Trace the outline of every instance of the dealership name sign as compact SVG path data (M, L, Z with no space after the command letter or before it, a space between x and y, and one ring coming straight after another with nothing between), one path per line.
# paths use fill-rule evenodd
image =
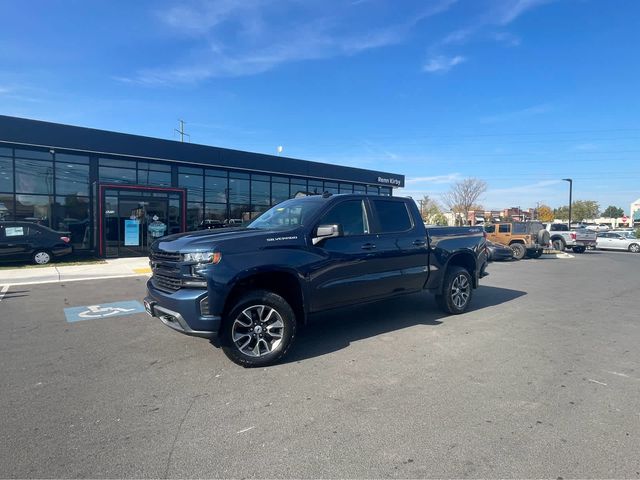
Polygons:
M386 178L378 176L377 181L382 184L388 184L392 185L399 186L401 185L401 181L399 179L393 178Z

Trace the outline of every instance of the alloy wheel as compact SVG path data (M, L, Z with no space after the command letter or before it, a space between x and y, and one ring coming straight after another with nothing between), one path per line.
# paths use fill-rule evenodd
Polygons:
M451 293L451 297L452 301L456 307L460 309L464 307L469 299L470 293L470 283L468 279L464 274L460 274L454 278L452 284Z
M245 355L253 357L260 357L272 353L281 344L284 332L284 323L280 314L272 307L265 305L254 305L245 309L238 315L234 321L231 334L233 342L237 349Z

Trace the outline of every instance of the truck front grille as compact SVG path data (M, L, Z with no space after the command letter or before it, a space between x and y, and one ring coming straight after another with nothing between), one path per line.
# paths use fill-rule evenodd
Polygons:
M182 280L179 278L172 277L156 273L154 273L152 279L154 286L160 290L170 292L174 292L178 290L182 287Z
M151 252L150 258L151 260L176 262L179 262L181 258L181 254L177 252L169 252L160 250L156 250Z

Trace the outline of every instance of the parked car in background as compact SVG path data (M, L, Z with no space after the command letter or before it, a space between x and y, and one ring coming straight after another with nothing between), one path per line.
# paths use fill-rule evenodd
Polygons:
M513 260L513 251L509 246L487 241L488 261L502 261Z
M637 239L638 237L635 231L635 230L630 229L627 229L623 230L612 230L608 233L614 233L619 234L627 238L630 238Z
M44 226L28 222L21 222L1 221L0 226L0 261L11 262L31 261L37 264L47 264L53 259L72 253L72 248L70 244L70 238L64 234Z
M587 224L586 229L598 232L609 231L611 227L605 224L596 224L594 225L588 225Z
M552 247L556 250L563 251L567 248L571 248L576 253L584 253L586 249L595 247L596 243L596 232L583 227L574 228L570 230L567 224L559 223L548 223L543 225L550 234L550 239Z
M541 222L533 221L529 222L509 222L484 225L484 229L487 234L487 240L509 246L512 250L514 259L519 260L527 256L530 258L539 258L542 254L545 247L549 246L550 236Z
M634 253L640 253L640 240L635 237L628 236L621 232L603 232L598 235L596 246L598 249L609 250L625 250Z

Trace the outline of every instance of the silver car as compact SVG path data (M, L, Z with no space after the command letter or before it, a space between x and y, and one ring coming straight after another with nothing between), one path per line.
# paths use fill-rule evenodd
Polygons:
M640 253L640 240L635 237L632 232L603 232L598 235L596 242L596 249L626 250L635 253Z

